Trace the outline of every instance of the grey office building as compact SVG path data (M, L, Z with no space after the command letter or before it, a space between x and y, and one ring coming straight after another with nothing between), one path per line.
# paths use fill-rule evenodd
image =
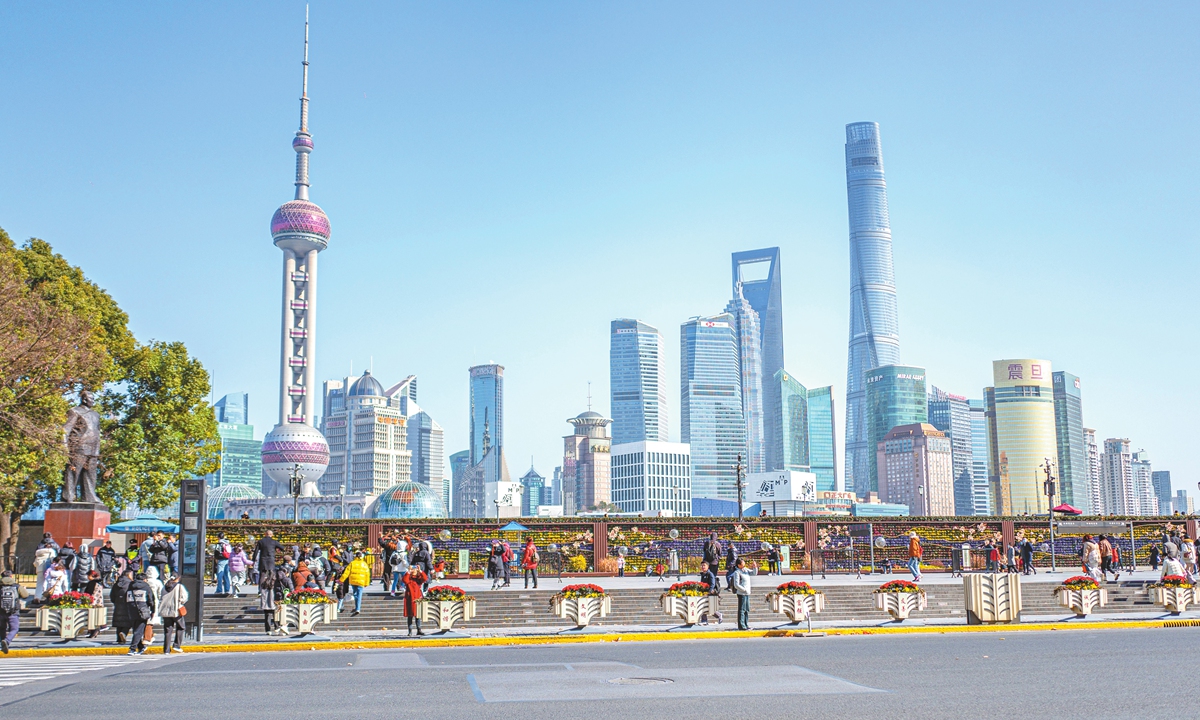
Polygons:
M993 503L990 497L988 475L989 435L985 404L982 399L970 399L968 403L970 413L972 448L972 465L974 510L972 514L976 516L987 516L992 514Z
M975 516L974 459L974 449L970 407L966 397L950 394L933 385L928 396L928 413L929 423L947 435L951 443L953 488L955 516Z
M739 297L738 286L740 282L740 293L758 315L758 326L761 349L759 356L762 391L761 402L755 403L760 409L779 405L778 385L769 381L784 367L784 349L782 312L780 251L778 247L732 253L732 272L733 298ZM775 436L778 426L764 425L762 438L763 464L766 470L784 469L783 460L779 453L783 442Z
M648 441L668 441L667 386L665 371L663 338L656 328L635 319L618 319L611 322L610 352L610 395L613 424L612 434L614 444Z
M1089 466L1082 419L1081 383L1078 377L1066 372L1052 372L1055 422L1058 458L1059 496L1056 502L1069 504L1089 515L1096 511L1091 504Z

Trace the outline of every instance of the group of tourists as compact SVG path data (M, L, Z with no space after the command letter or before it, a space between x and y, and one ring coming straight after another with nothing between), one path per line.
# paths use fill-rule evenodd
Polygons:
M163 653L181 652L185 626L186 606L189 596L177 573L167 575L164 582L157 566L151 565L141 572L131 567L124 569L109 594L113 605L112 625L116 631L118 645L129 641L129 655L141 655L152 640L156 626L163 630ZM93 597L100 597L102 590Z

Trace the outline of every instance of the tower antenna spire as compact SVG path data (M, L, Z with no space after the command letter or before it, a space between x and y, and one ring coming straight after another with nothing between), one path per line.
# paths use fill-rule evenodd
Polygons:
M309 30L309 10L306 4L306 13L304 39L304 52L302 64L302 88L300 122L300 127L293 142L293 148L297 154L295 187L296 185L295 200L308 200L309 183L308 172L309 154L314 146L308 130L308 104L307 87L309 63L308 56Z

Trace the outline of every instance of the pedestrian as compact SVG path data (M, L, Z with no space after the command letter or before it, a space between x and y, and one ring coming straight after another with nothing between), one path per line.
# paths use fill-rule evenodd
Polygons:
M89 574L93 569L93 558L86 542L81 542L80 546L75 558L71 574L71 588L77 591L81 590L87 583L89 579Z
M393 568L390 561L397 550L397 539L391 534L386 532L380 536L379 547L383 567L382 578L382 583L385 590L390 590L393 596L395 587L399 584L399 579L394 579Z
M1009 544L1006 548L1006 572L1011 573L1017 573L1016 548L1014 544Z
M5 569L0 575L0 626L3 630L3 635L0 639L0 651L7 655L11 645L19 629L19 613L22 608L22 600L31 596L26 588L19 584L11 571Z
M296 569L291 573L292 587L295 591L310 586L315 587L315 581L313 578L313 574L309 568L307 561L301 560L297 565Z
M34 559L34 568L36 575L36 583L34 595L35 601L39 601L44 597L46 588L45 583L46 575L56 556L58 548L56 544L53 548L46 546L40 546L35 550ZM49 538L49 533L46 533L47 539L53 542L52 538Z
M151 626L157 626L162 624L162 619L156 609L160 607L161 599L164 589L164 585L159 575L157 567L152 565L144 573L145 576L144 581L153 591L156 611L151 620Z
M487 572L493 581L491 589L495 590L501 587L503 575L503 550L497 541L493 541L491 552L489 554Z
M511 583L511 564L514 559L514 554L508 542L502 540L501 544L503 551L503 576L504 580L503 587L509 587Z
M150 548L155 541L155 534L151 532L142 542L138 547L138 558L140 562L140 571L143 572L149 567L151 557Z
M173 575L164 586L164 592L161 599L159 613L163 621L163 653L168 654L172 652L182 653L182 641L185 628L186 604L188 597L187 590L180 581L178 575Z
M240 597L240 590L242 585L246 584L247 580L247 571L251 564L250 558L246 554L241 545L234 545L229 561L228 568L230 576L230 583L229 588L235 598Z
M719 573L719 565L722 552L722 548L716 532L711 532L709 537L705 542L703 546L703 561L707 563L714 574Z
M232 593L232 577L230 567L230 560L233 554L233 548L222 532L219 536L214 552L216 584L215 594L227 596Z
M67 574L67 585L69 590L73 577L73 573L76 561L76 554L74 546L70 541L66 541L60 549L56 558L57 561Z
M275 617L276 603L275 582L274 573L261 576L259 583L259 605L263 615L264 629L267 635L275 635L279 630Z
M36 549L48 549L52 550L54 554L57 554L60 548L50 532L44 532L42 540L39 543Z
M1152 571L1157 571L1160 563L1161 556L1161 552L1157 543L1152 543L1149 552L1149 563L1150 561Z
M617 559L617 563L618 577L624 577L625 575L626 559L624 555L618 555Z
M57 595L61 595L69 590L69 584L68 573L59 560L55 559L50 565L45 574L44 587L44 599L48 599Z
M277 553L283 550L283 546L273 538L273 531L269 529L264 533L264 537L257 542L254 549L253 563L261 581L261 577L274 575Z
M1174 544L1168 542L1166 550L1166 558L1163 563L1160 580L1172 575L1176 576L1187 577L1187 572L1179 558L1179 553Z
M537 548L532 539L528 537L522 554L521 567L523 568L524 586L528 590L531 577L533 584L533 589L537 589L538 585L538 575L537 570L540 559ZM621 556L618 562L621 573L623 576L623 556Z
M88 581L83 585L82 592L90 596L92 607L97 608L104 608L104 598L103 594L104 586L100 572L96 569L89 572ZM89 638L95 638L106 626L91 629L86 636Z
M1181 556L1185 567L1191 575L1195 575L1197 571L1197 552L1195 542L1192 538L1184 538Z
M750 574L746 571L744 559L738 557L732 577L733 585L733 590L737 596L738 612L737 625L739 630L749 630L749 619L751 584Z
M423 588L423 592L428 590L429 578L433 575L434 552L432 543L427 540L414 540L415 548L410 553L409 563L418 567L426 578ZM509 558L511 561L512 553L509 549Z
M730 541L726 548L725 562L726 564L726 575L727 589L732 590L733 574L738 570L737 561L739 557L737 548L734 542Z
M995 573L999 571L1000 551L994 542L988 541L985 546L988 554L988 573Z
M780 569L780 552L778 548L772 545L768 549L767 557L768 563L768 573L777 575L781 574Z
M355 607L352 616L360 615L364 589L371 583L371 569L362 552L356 552L355 557L342 573L341 580L348 582L351 595L353 596Z
M1085 535L1081 550L1081 555L1084 572L1098 582L1103 579L1100 572L1101 558L1099 544L1095 541L1091 535Z
M720 583L716 574L712 569L707 562L701 562L699 581L708 586L708 594L719 598L720 594ZM706 625L710 622L707 611L701 613L700 623ZM723 621L723 614L718 610L713 613L715 621L719 624Z
M909 540L908 547L908 553L909 559L908 564L908 568L912 574L915 582L920 582L922 578L920 567L920 561L923 556L923 550L916 531L910 531L908 535Z
M1033 563L1033 543L1027 538L1021 545L1020 552L1022 571L1025 575L1032 574L1036 574L1036 569Z
M1115 582L1119 577L1119 571L1112 565L1113 546L1107 537L1103 534L1099 536L1098 546L1098 550L1100 558L1100 573L1106 583L1108 580L1108 573L1113 572Z
M171 547L162 531L155 533L153 541L148 549L149 557L149 566L153 568L157 569L157 578L169 577L169 571L171 552Z
M419 609L418 601L423 597L422 592L423 585L428 582L428 577L416 564L409 566L408 570L403 576L403 583L405 587L404 610L408 628L408 635L413 635L413 622L416 622L416 633L419 637L424 635L421 626L421 620L418 613Z
M112 540L106 540L101 548L96 551L95 562L96 569L100 572L103 583L107 586L111 586L116 580L117 556L112 544Z
M397 547L392 551L389 558L384 564L390 574L390 578L391 582L389 588L390 596L395 597L396 591L405 585L405 576L410 566L407 553L399 548L397 542Z
M152 631L150 622L157 614L157 599L144 573L137 573L129 587L126 598L130 613L130 618L134 623L130 636L129 655L139 655L144 652L148 636Z
M177 538L174 534L168 534L166 539L168 550L168 569L165 573L160 570L160 576L166 578L176 573L180 572L179 559L179 544Z
M110 598L114 607L113 611L112 624L116 631L117 644L124 644L131 629L137 624L134 619L132 609L128 604L127 598L130 587L134 580L135 571L132 565L123 570L116 581L110 593Z

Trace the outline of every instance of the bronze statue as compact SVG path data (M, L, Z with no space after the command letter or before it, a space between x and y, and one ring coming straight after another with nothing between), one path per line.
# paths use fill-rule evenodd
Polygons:
M101 503L96 494L97 474L101 444L100 415L93 408L93 399L90 391L84 390L80 393L80 404L68 411L68 417L64 429L64 441L69 459L68 464L64 471L64 483L62 501L66 503L76 503L76 488L78 484L81 497L80 501L84 503Z

